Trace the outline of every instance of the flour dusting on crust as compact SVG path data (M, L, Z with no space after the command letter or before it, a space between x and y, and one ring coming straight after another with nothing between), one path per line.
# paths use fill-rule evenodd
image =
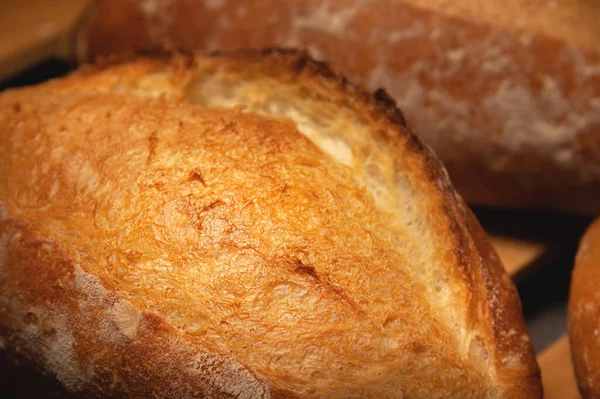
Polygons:
M100 306L109 294L98 278L84 271L77 263L74 267L74 287L77 292L86 299L84 302L86 310L87 309L94 307Z
M9 240L8 234L4 234L0 236L0 276L4 271L4 270L6 259L6 250L7 244Z
M137 334L141 316L139 312L129 301L122 299L118 299L107 309L103 319L100 321L100 335L108 342L116 344L126 342L135 339Z
M65 387L71 391L78 391L83 387L84 381L83 374L81 369L76 362L74 346L75 342L70 324L67 319L63 314L58 313L50 318L51 324L55 330L55 334L42 342L41 348L47 370L54 374L57 378Z
M155 41L162 42L168 30L168 26L173 22L172 0L144 0L139 3L139 9L147 18L151 20L147 25L147 28L150 35Z
M209 378L211 385L221 391L239 399L265 399L271 397L263 385L242 366L232 361L225 360L221 357L215 354L206 352L200 352L193 360L188 370L195 374L200 374L205 377Z

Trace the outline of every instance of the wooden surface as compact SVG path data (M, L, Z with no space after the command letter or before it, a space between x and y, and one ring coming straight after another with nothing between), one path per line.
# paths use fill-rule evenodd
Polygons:
M90 8L91 0L0 0L0 80L9 77L23 69L31 66L53 56L68 59L75 55L74 30Z
M538 361L541 369L545 396L546 399L580 399L572 366L569 347L568 337L564 335L538 357Z
M512 237L496 235L489 235L492 243L504 265L508 273L512 276L516 276L534 264L550 252L550 245L546 243Z

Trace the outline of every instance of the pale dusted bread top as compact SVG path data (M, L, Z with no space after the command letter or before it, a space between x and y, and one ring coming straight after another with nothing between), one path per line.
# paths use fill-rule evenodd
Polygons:
M504 1L488 0L475 1L471 0L404 0L400 2L407 3L442 14L465 20L471 23L487 24L501 28L508 31L525 34L540 34L563 41L576 44L593 49L600 50L600 3L596 0L508 0Z
M139 314L154 314L205 350L235 359L229 376L251 372L253 392L272 397L539 397L539 374L515 289L473 216L453 190L439 161L407 129L400 113L383 93L374 99L329 72L326 67L297 54L275 52L177 58L140 58L103 67L93 67L41 86L8 92L0 95L0 194L4 221L19 221L62 249L70 261L123 301L110 316L123 334L135 341ZM7 261L3 275L20 275L17 266ZM86 379L84 368L73 367L81 381ZM264 392L254 386L259 380Z
M580 391L584 398L594 398L600 396L600 344L598 340L600 333L600 220L596 219L588 229L582 239L576 256L575 265L572 276L569 304L569 328L570 344L575 372Z

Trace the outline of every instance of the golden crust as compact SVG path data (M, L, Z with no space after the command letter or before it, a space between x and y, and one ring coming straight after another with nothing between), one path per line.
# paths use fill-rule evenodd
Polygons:
M569 304L569 332L571 352L579 388L583 398L591 398L600 396L600 345L598 345L598 339L600 320L600 308L598 284L600 280L600 270L598 266L600 262L600 220L597 219L588 229L581 241L576 258L572 277Z
M518 295L474 217L453 189L440 162L408 129L397 107L383 92L370 96L301 54L271 50L174 59L144 58L92 68L37 87L8 92L0 96L1 154L0 166L4 260L0 273L3 311L0 315L4 345L49 372L74 393L145 396L150 391L180 390L180 397L212 396L267 397L382 397L407 396L540 397L539 372L521 313ZM45 338L45 331L55 329L59 339ZM125 365L115 366L119 353L125 353ZM47 352L53 347L71 350Z

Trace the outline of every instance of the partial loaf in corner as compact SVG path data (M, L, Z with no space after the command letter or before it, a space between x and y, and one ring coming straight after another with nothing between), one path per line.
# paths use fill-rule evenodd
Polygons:
M163 44L192 49L226 49L279 46L308 48L313 57L329 62L354 81L373 90L382 87L388 90L408 116L408 122L444 162L456 187L469 203L517 208L558 209L572 212L600 214L600 7L596 0L426 0L270 0L255 2L240 0L100 0L97 15L79 37L79 49L90 57Z
M270 51L171 58L141 57L111 65L88 67L63 79L0 94L0 335L2 363L11 365L14 386L31 370L41 371L50 385L66 395L86 397L341 398L541 398L540 376L517 293L474 216L454 190L441 163L407 128L402 114L383 92L370 96L301 54ZM39 387L28 380L15 389L28 393Z
M597 219L588 229L581 241L573 270L569 302L569 332L570 344L575 373L580 391L584 398L595 398L600 397L600 344L599 340L600 332L600 219Z

